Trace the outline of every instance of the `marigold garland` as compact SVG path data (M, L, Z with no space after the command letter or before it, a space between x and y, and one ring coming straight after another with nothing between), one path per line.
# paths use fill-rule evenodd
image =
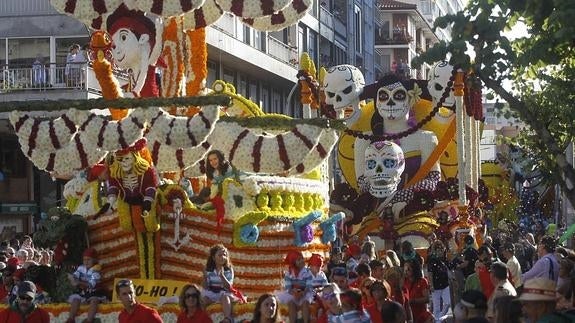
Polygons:
M206 34L205 27L193 30L186 30L186 43L189 48L189 57L185 57L185 65L187 72L188 80L186 84L186 95L198 95L205 86L207 75L207 51Z
M162 57L164 58L167 68L163 71L162 80L162 97L174 97L181 94L181 82L183 78L184 72L182 40L182 17L172 17L166 21L163 34L164 42L162 53ZM170 114L175 114L176 108L174 107L169 109Z

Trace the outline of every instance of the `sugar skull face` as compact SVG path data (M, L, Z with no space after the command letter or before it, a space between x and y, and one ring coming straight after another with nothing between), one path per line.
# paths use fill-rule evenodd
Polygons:
M362 72L357 67L350 65L338 65L328 69L323 81L326 98L326 104L332 105L334 109L338 112L349 106L354 106L354 114L357 113L359 101L359 97L365 85L365 81Z
M430 76L428 84L428 90L433 99L434 106L440 99L442 97L445 90L452 75L453 70L453 66L446 61L442 61L435 64L430 72ZM447 107L451 107L455 105L455 99L453 86L450 90L449 95L444 101L443 106Z
M400 119L406 119L411 108L407 90L402 83L398 82L384 86L378 89L376 100L376 107L380 115L385 119L393 120Z
M392 194L397 188L401 180L401 175L405 168L405 161L403 151L397 144L387 141L379 141L371 144L365 149L365 175L370 183L369 191L372 195L378 198L384 198Z

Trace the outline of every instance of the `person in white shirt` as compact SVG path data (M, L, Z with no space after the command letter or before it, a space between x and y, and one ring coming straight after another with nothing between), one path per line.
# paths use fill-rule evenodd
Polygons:
M520 264L518 260L515 256L515 245L511 241L507 241L501 248L501 255L507 260L506 265L511 275L510 279L514 287L518 287L522 285L522 269Z
M493 284L495 288L488 300L488 306L486 317L488 320L493 321L494 317L495 317L494 306L495 299L502 296L517 296L517 292L513 286L507 278L508 271L507 267L504 263L497 261L491 265L490 272L490 277Z

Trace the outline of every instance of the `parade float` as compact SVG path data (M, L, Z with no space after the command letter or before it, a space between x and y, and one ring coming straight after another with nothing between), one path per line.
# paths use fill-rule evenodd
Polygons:
M112 291L115 278L139 279L138 299L157 302L161 296L177 296L177 287L191 281L200 284L211 245L222 243L228 248L235 273L234 286L252 301L263 293L281 289L285 268L284 257L292 250L329 256L330 245L343 230L343 239L352 235L379 238L380 248L390 248L399 241L408 240L421 250L428 248L427 238L435 232L456 244L463 234L475 234L483 223L479 210L478 157L478 126L481 116L480 91L464 80L464 74L445 62L436 63L428 81L387 76L367 86L359 69L348 64L317 70L308 56L302 55L298 80L304 117L314 108L332 117L297 119L263 112L263 108L235 93L233 86L222 81L207 85L205 28L225 14L233 14L257 30L278 30L297 22L310 8L312 0L240 1L218 0L193 1L50 0L57 11L75 17L91 28L91 63L105 99L96 105L87 101L75 109L62 104L58 118L38 118L29 114L38 104L11 112L10 118L23 151L38 169L68 180L64 190L68 208L47 216L44 221L57 221L65 227L81 216L87 223L87 243L98 251L104 285ZM56 244L58 253L66 256L81 238L47 227L39 235ZM345 180L331 192L326 163L336 143L339 167ZM98 317L103 321L116 322L120 303L102 304ZM46 304L54 322L66 321L68 304ZM234 305L235 319L250 318L254 303ZM176 321L177 305L166 305L157 307L166 322ZM210 193L201 204L190 199L199 195L202 179L210 178ZM129 71L127 82L120 82L113 73L113 66ZM223 318L218 305L207 307L215 322ZM163 67L160 92L154 73L157 64ZM216 178L210 175L216 167L220 172ZM93 110L106 108L110 115ZM214 165L209 161L212 154L217 157Z

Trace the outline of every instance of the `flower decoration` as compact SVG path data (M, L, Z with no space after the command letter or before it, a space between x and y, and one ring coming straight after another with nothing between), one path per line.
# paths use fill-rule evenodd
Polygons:
M191 177L200 176L203 174L196 174L192 173L197 169L196 165L200 163L204 159L206 154L212 149L212 145L207 142L205 142L198 146L189 149L175 148L167 145L163 145L156 141L148 142L148 150L149 148L156 170L160 172L179 171L185 168L185 177Z
M259 236L259 230L257 226L259 223L267 218L266 212L261 212L258 211L254 212L250 212L246 214L240 218L234 223L233 230L233 242L235 246L240 247L251 246L255 245Z
M254 29L262 31L273 31L280 30L293 24L305 16L305 15L311 8L313 0L294 0L286 8L271 15L253 19L249 18L243 20L243 22L253 27Z
M208 136L213 130L216 122L219 118L219 108L216 105L204 107L201 111L192 117L188 117L172 116L165 111L159 108L154 112L155 117L151 119L150 130L146 136L149 139L157 141L163 145L167 145L177 148L190 148L198 146L205 141Z
M317 210L312 212L311 212L306 216L293 222L293 226L295 235L294 240L294 244L299 247L302 247L313 240L313 230L311 226L312 222L320 218L323 212Z
M325 129L321 134L318 143L314 147L312 151L308 154L302 162L294 167L290 171L290 175L295 175L300 174L307 173L311 171L322 164L330 154L331 151L337 142L338 138L337 130L332 129Z
M286 8L286 6L292 2L292 0L254 0L244 1L242 6L237 6L237 1L231 0L217 0L218 4L224 11L232 13L238 17L249 18L257 18L271 15L274 13Z
M242 185L238 182L231 178L224 179L222 186L222 198L224 199L225 211L226 216L234 221L238 219L243 215L256 209L257 200L247 195L245 191L242 189ZM265 211L265 209L260 208L260 211Z
M325 244L335 241L337 235L336 228L336 224L341 221L345 218L345 214L342 212L338 212L329 217L328 219L320 223L320 227L322 230L321 242Z
M197 9L184 14L183 16L184 18L184 30L193 30L209 26L218 20L225 13L214 0L205 0L204 5Z

